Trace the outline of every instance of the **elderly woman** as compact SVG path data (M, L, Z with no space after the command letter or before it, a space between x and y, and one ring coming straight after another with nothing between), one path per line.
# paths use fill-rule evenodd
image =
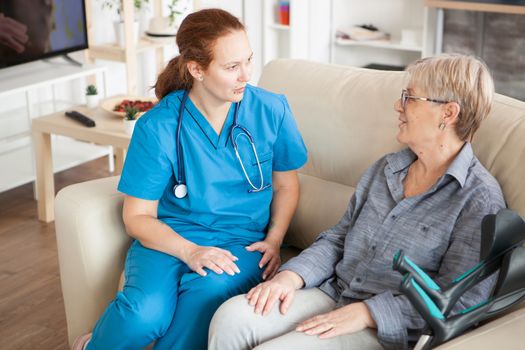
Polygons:
M425 271L439 282L447 284L477 263L480 249L480 222L485 215L495 213L505 206L501 190L497 182L480 163L473 153L470 141L491 107L494 92L493 81L485 65L475 58L458 55L444 55L419 60L408 67L408 84L393 107L399 114L398 140L409 148L384 156L368 169L359 182L345 214L337 225L321 233L314 244L282 266L275 277L254 287L247 295L229 299L215 314L209 334L210 349L380 349L385 348L404 349L418 337L425 323L405 296L397 291L402 276L391 268L393 256L400 248ZM475 305L487 298L495 279L490 278L474 287L460 299L453 312Z

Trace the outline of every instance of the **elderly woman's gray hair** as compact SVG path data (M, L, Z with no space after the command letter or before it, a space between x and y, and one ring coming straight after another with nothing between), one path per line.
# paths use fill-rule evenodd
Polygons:
M436 56L424 58L416 61L407 67L411 86L416 86L425 92L429 98L453 102L457 102L460 106L459 120L455 126L455 130L459 138L463 141L470 140L491 109L494 95L494 84L490 72L484 63L475 57L456 54L445 54Z

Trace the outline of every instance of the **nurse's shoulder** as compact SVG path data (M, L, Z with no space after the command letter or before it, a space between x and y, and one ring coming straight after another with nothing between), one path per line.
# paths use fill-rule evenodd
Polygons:
M289 106L285 95L272 92L260 87L252 86L254 85L246 84L245 95L243 99L243 103L246 103L250 106L255 106L262 107L262 110L268 112L263 115L279 120L280 121L289 111Z
M183 93L181 89L170 93L164 97L159 101L137 121L137 126L154 130L163 129L167 127L171 128L177 125L178 121L178 115L180 103Z

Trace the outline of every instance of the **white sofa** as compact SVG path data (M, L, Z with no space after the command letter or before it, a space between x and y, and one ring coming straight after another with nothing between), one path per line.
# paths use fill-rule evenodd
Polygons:
M403 73L378 71L315 63L298 60L280 60L269 63L264 69L259 85L269 90L286 95L308 148L310 160L300 172L301 188L300 204L285 241L294 247L283 252L285 258L310 245L318 233L336 223L343 213L361 175L370 164L384 154L402 148L395 140L398 121L393 104L406 84ZM116 292L130 238L126 235L121 218L122 195L116 191L117 176L70 186L60 191L56 199L56 227L61 279L70 343L78 335L90 330ZM508 206L525 217L525 107L525 103L497 94L493 111L474 138L474 151L480 160L501 184ZM504 317L483 326L439 347L439 349L516 349L525 347L525 309L520 309Z

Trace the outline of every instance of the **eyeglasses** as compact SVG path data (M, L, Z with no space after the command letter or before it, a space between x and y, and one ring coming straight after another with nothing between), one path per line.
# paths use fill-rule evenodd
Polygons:
M407 101L410 99L425 101L426 101L443 104L448 103L450 102L448 101L432 99L426 97L422 97L409 95L407 90L403 88L401 95L401 105L403 109L405 109Z

